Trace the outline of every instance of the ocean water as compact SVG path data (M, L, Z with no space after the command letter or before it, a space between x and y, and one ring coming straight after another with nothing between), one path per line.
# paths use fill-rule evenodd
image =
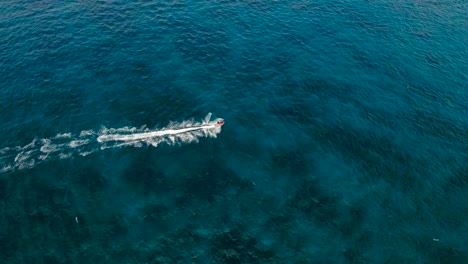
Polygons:
M0 4L0 240L0 263L468 263L468 26L467 1L394 1L386 0L354 1L259 0L171 1L45 1L3 0ZM104 144L97 141L97 136L112 133L132 134L159 130L167 126L186 127L203 119L209 111L226 122L220 130L161 141L149 140Z

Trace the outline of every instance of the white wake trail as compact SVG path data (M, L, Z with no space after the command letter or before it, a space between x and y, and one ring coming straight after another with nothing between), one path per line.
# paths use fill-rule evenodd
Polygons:
M97 132L93 130L87 130L83 131L78 135L74 135L70 133L59 134L52 138L40 139L36 139L26 146L8 147L0 150L0 173L10 172L16 170L32 168L38 164L50 159L65 159L70 158L76 155L86 156L100 150L112 148L131 146L136 147L149 146L157 146L163 143L171 145L185 143L197 142L201 137L209 137L216 138L220 132L224 121L220 118L210 121L211 113L209 113L202 122L196 122L191 120L180 122L172 122L167 126L161 129L151 130L144 127L138 129L133 127L113 128L103 128Z

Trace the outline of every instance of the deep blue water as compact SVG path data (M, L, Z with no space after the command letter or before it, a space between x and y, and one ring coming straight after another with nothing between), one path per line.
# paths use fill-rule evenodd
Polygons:
M468 263L468 44L467 3L463 1L389 1L222 0L212 1L43 1L5 0L0 3L0 147L0 167L4 169L0 177L0 263ZM81 156L69 151L67 158L50 157L27 168L7 166L23 161L15 155L28 144L68 133L77 135L86 130L147 126L152 128L193 118L200 120L209 112L227 122L216 138L201 138L199 143L112 148Z

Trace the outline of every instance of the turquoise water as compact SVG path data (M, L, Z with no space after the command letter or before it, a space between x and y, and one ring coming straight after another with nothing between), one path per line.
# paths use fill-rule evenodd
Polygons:
M6 0L0 3L0 214L0 263L468 263L468 104L467 4L463 1L263 1L40 1ZM128 128L125 133L143 132L143 124L152 130L186 120L201 121L209 111L227 122L215 137L198 136L198 142L153 145L142 142L120 147L111 144L105 150L95 138L107 128ZM87 140L81 147L70 147L71 140Z

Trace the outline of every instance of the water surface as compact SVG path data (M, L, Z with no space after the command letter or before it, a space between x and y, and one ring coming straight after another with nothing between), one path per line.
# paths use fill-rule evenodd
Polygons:
M468 165L467 4L462 1L304 1L256 1L42 1L4 0L0 5L0 149L26 146L34 140L49 139L67 132L77 136L83 131L126 127L164 127L169 121L200 120L209 112L227 122L216 138L201 138L199 143L115 148L79 155L58 156L24 169L16 169L0 174L0 262L6 263L464 263L468 262ZM3 169L13 157L2 157L0 163Z

